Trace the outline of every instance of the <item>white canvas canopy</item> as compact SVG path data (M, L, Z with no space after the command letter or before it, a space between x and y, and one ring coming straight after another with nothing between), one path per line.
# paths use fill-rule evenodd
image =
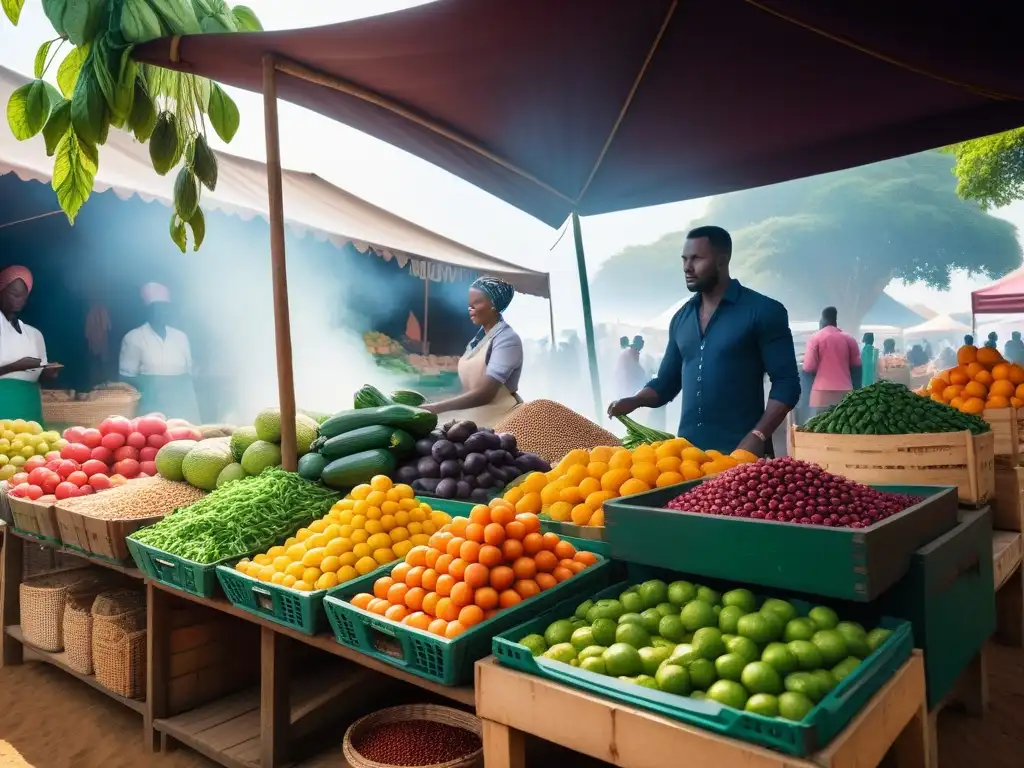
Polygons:
M945 314L940 314L915 326L903 330L904 337L916 337L932 335L941 336L954 334L971 333L971 328L967 325L960 322Z
M450 265L505 279L522 292L549 299L549 276L479 252L396 215L331 184L315 174L284 169L283 184L285 223L341 245L351 242L361 252L371 251L383 259L397 258L401 267L413 259L412 272L424 278L431 267L421 261ZM129 133L111 129L107 143L100 150L100 166L92 189L96 192L112 191L123 200L135 195L148 202L157 200L170 207L173 197L174 174L162 178L153 170L146 145L139 144ZM264 163L217 151L219 170L216 192L203 189L202 204L248 220L256 216L268 219L267 169ZM0 175L13 173L21 179L50 183L54 159L47 157L42 135L25 142L18 142L5 125L0 128ZM6 105L12 92L28 81L27 77L0 66L0 104ZM10 223L0 219L0 225Z

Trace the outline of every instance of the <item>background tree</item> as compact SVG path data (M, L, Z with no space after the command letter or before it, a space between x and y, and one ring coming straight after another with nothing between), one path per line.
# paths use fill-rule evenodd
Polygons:
M741 281L784 302L795 320L813 320L826 304L838 307L842 326L855 329L892 279L924 283L936 289L948 288L951 271L960 268L997 278L1021 264L1021 250L1013 224L991 216L957 196L951 155L929 152L872 165L717 197L711 202L702 223L715 223L730 230L734 239L733 272ZM595 303L601 311L629 299L635 307L642 298L646 319L656 315L686 294L679 257L685 232L668 234L652 246L630 247L604 264L594 279Z
M957 193L964 199L977 201L984 209L1005 206L1016 200L1024 198L1024 127L955 145L948 150L955 158L954 172L958 180Z

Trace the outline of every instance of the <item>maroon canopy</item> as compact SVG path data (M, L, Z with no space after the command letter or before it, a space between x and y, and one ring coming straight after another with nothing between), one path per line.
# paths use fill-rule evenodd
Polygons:
M872 162L1024 125L1024 45L1020 44L1024 7L1004 0L905 0L890 3L835 0L612 0L445 0L401 12L313 29L253 34L202 35L181 39L177 64L171 62L169 39L138 48L139 58L256 91L261 90L261 58L268 51L377 94L407 110L405 114L297 77L280 75L278 95L377 137L448 170L550 224L559 225L573 208L586 215L727 192ZM445 136L409 117L410 112L448 130ZM465 140L488 151L490 158L464 146Z
M1020 313L1024 312L1024 268L1019 268L989 286L973 291L971 295L973 314L997 314Z

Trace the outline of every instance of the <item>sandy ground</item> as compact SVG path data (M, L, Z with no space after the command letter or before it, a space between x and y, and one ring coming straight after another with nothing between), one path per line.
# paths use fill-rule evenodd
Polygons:
M206 768L214 764L184 748L167 755L153 755L146 751L141 736L140 716L55 669L35 661L20 667L0 669L0 768ZM954 711L944 712L939 720L940 768L1020 768L1024 745L1024 730L1019 726L1024 717L1024 650L992 646L989 665L991 708L985 719L974 719ZM551 752L534 765L593 766L602 764L560 752L553 764ZM342 763L338 753L315 763L336 768Z

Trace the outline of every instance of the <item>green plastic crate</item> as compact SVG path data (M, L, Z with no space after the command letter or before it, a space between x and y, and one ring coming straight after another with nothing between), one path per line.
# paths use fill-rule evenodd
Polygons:
M201 597L208 598L216 595L218 583L216 569L218 565L234 565L242 556L227 558L211 564L200 564L155 548L128 537L125 540L137 566L147 577L173 588Z
M606 526L580 526L572 523L553 520L545 514L539 515L542 532L553 532L562 537L570 537L575 540L585 540L600 544L606 544ZM607 546L608 552L611 546Z
M454 517L459 516L468 517L470 512L476 504L462 501L444 499L428 496L417 496L416 501L428 504L432 510L436 510L444 512Z
M473 663L491 653L491 641L494 635L509 628L563 600L602 589L611 582L611 562L598 555L601 561L559 585L498 614L450 640L401 624L395 623L352 605L347 601L360 592L372 592L373 583L378 576L376 572L330 590L322 602L338 642L398 668L444 685L461 685L473 679Z
M702 481L697 480L605 502L607 537L613 558L697 575L858 602L871 602L906 575L914 551L957 526L957 492L955 487L873 485L877 490L925 497L922 502L867 528L857 529L793 524L764 520L684 512L664 508L667 503Z
M64 545L60 539L56 539L44 536L34 532L31 532L12 526L12 529L21 536L46 544L53 547L63 547Z
M217 567L216 574L224 593L233 605L252 614L312 636L324 631L328 624L323 606L323 600L329 590L323 589L310 592L302 592L282 586L258 580L231 567L222 565ZM393 569L396 560L376 569L364 578L377 577Z
M632 684L538 656L517 641L529 634L543 634L549 623L572 615L580 600L565 601L548 611L494 637L492 651L500 663L522 672L537 675L595 694L608 697L724 736L765 746L791 755L803 757L823 748L844 728L909 658L913 649L912 629L908 622L887 618L878 621L877 625L893 630L893 635L815 706L803 721L796 722L767 717L721 705L716 702L674 695ZM651 571L638 578L638 569L631 568L632 578L589 596L594 600L616 596L639 579L659 575L669 579L672 575ZM805 612L811 604L798 600L790 600Z
M953 690L960 676L996 629L996 618L993 567L991 554L992 530L991 512L988 507L975 511L961 511L959 526L913 553L908 574L878 601L884 614L911 621L916 646L924 651L928 707L933 708Z

